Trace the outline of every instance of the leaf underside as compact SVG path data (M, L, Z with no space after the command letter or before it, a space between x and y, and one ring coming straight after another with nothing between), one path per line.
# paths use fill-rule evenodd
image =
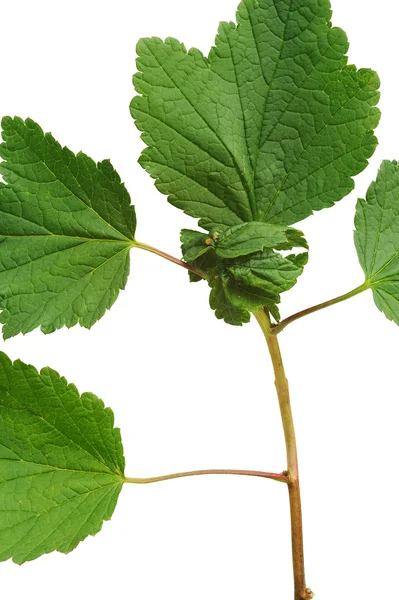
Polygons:
M331 26L331 9L329 0L244 0L238 8L237 23L221 23L215 43L207 59L197 48L188 50L172 37L163 41L157 38L143 39L138 43L138 73L133 80L138 95L132 101L131 112L147 146L139 160L172 204L200 220L200 225L207 229L217 226L232 226L243 222L256 221L287 225L300 221L318 210L331 206L353 190L353 177L364 169L378 142L372 133L381 116L377 108L379 80L373 71L347 65L348 42L343 30Z
M119 429L115 429L113 413L93 394L87 393L80 396L76 388L68 383L53 370L46 368L39 373L35 368L17 361L13 364L4 353L0 354L0 562L12 558L18 565L55 550L66 553L74 549L83 539L100 531L103 521L111 518L123 483L124 475L124 458Z
M357 205L355 223L355 242L360 263L366 276L366 285L372 289L374 300L377 306L388 318L399 325L399 167L396 161L383 161L376 179L369 188L365 200L360 199Z
M69 150L60 146L50 134L45 134L34 121L5 117L2 122L4 144L0 146L0 155L4 161L0 166L0 172L6 184L0 184L0 320L3 325L3 336L7 338L40 327L46 334L64 326L71 327L76 324L89 328L110 308L125 285L129 271L129 253L134 237L136 222L134 209L130 204L129 195L109 161L96 163L82 153L75 155Z

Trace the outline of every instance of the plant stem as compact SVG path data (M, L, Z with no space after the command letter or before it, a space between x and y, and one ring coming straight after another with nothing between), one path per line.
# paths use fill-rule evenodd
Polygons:
M331 300L321 303L313 307L306 309L295 314L283 320L279 324L271 326L271 334L277 335L279 333L284 330L286 326L295 321L303 317L323 309L341 302L351 298L361 293L369 288L369 283L366 281L365 283L351 291L343 295L337 297Z
M148 478L125 478L125 483L140 484L147 484L181 478L203 475L231 475L250 476L271 479L282 482L288 483L289 479L287 475L283 474L271 473L258 471L238 470L219 470L215 469L213 470L204 470L178 473L156 477Z
M296 441L295 432L291 408L288 382L286 377L277 336L271 333L271 324L269 315L266 310L259 310L255 316L264 333L272 361L275 375L275 382L279 403L285 439L288 470L287 468L291 521L292 552L295 592L295 600L308 600L314 597L313 593L306 587L304 561L303 532L301 502Z
M132 247L136 247L154 254L157 255L194 273L206 280L208 279L208 275L202 270L197 268L193 265L176 258L169 254L149 245L136 241L132 245Z

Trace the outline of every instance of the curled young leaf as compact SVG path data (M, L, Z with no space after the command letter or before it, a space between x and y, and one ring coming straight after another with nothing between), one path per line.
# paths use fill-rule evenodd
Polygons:
M223 262L215 270L210 279L209 283L213 291L211 295L211 306L216 312L216 316L223 319L228 323L236 325L249 321L249 312L255 312L262 307L267 307L278 322L279 312L277 306L281 300L281 294L293 287L302 273L308 257L307 253L285 257L271 250L265 250L236 260ZM227 310L227 306L236 310L233 315Z
M275 247L276 250L291 250L294 248L303 248L309 251L309 246L307 241L304 236L303 232L294 228L289 228L285 230L285 235L288 242L280 244Z
M285 234L286 227L253 221L252 222L240 224L226 229L215 239L215 248L216 254L222 258L232 259L251 254L262 250L275 248L280 245L288 244L288 240Z
M181 248L184 261L191 263L210 250L211 250L214 244L208 233L206 234L192 230L182 229L180 238L182 243Z

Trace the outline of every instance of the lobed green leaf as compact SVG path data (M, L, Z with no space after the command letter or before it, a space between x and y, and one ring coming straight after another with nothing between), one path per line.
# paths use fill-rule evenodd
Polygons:
M4 161L0 166L0 173L7 184L0 184L0 307L3 311L0 316L5 339L20 333L28 333L39 326L46 334L64 326L70 327L78 323L89 328L111 307L126 284L129 271L129 251L133 243L136 224L135 212L126 189L109 161L96 164L82 152L76 155L55 141L51 134L45 134L34 121L5 117L2 122L4 143L0 147L0 155Z
M377 306L387 317L399 325L399 164L395 161L384 161L381 166L376 179L369 188L365 200L361 199L357 203L355 223L355 243L360 263L367 278L364 287L372 289L374 300Z
M45 368L39 374L35 368L18 361L13 364L5 354L0 354L0 562L12 558L18 565L55 550L66 553L74 549L81 540L100 531L103 521L111 518L124 481L124 458L119 429L115 429L113 413L93 394L87 393L80 395L74 386L69 384L53 370Z
M271 250L266 250L233 261L221 262L211 275L209 283L213 291L211 295L211 307L215 310L217 318L222 318L228 323L236 325L248 322L250 312L255 312L262 307L267 307L277 321L280 317L277 306L281 300L281 294L293 287L302 273L308 257L307 253L285 257ZM236 310L233 314L227 310L227 306Z
M373 71L347 65L348 40L342 30L331 26L331 9L329 0L244 0L238 7L237 23L221 23L214 46L207 59L197 48L188 50L175 39L144 38L137 46L138 60L134 84L138 95L132 101L131 112L147 146L139 161L156 181L157 186L173 205L201 220L200 225L206 229L212 224L220 229L251 221L288 225L304 219L315 211L331 206L353 190L353 177L364 169L377 144L373 132L381 115L377 109L379 80Z

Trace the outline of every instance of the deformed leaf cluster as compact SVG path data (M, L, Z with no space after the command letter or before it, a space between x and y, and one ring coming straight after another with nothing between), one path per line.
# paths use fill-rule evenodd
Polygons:
M289 228L253 221L229 227L210 228L210 234L189 230L182 230L181 235L183 259L205 272L211 289L210 298L210 305L217 317L232 325L241 325L250 321L250 312L257 311L264 305L278 321L280 317L278 307L281 293L290 289L295 284L307 261L307 253L289 255L285 257L274 249L291 250L295 246L308 247L301 231ZM191 276L192 281L199 280L199 276Z

